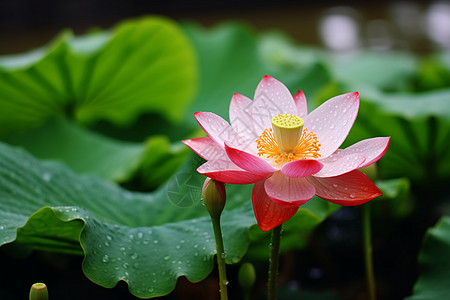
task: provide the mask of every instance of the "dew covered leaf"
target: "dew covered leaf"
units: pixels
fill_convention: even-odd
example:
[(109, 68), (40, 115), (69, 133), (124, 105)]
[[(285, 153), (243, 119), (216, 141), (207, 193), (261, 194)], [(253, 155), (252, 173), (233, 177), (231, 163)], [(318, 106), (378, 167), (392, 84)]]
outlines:
[[(39, 161), (22, 151), (0, 143), (0, 213), (1, 217), (0, 240), (3, 244), (15, 241), (33, 248), (67, 253), (84, 254), (83, 271), (91, 280), (105, 287), (114, 287), (120, 279), (127, 282), (132, 293), (140, 297), (151, 297), (167, 294), (174, 288), (178, 277), (183, 276), (194, 282), (204, 279), (212, 270), (215, 245), (209, 217), (200, 200), (203, 177), (194, 171), (199, 161), (191, 160), (179, 174), (172, 179), (175, 183), (162, 187), (154, 193), (146, 194), (130, 192), (95, 177), (76, 175), (62, 165)], [(248, 228), (255, 223), (251, 205), (251, 186), (229, 186), (229, 202), (222, 218), (227, 263), (237, 262), (246, 252), (248, 245)], [(189, 206), (178, 205), (178, 189), (184, 192), (189, 191), (193, 198)]]
[[(192, 283), (202, 280), (212, 271), (215, 244), (209, 216), (200, 201), (201, 189), (204, 177), (194, 171), (200, 162), (192, 157), (168, 183), (152, 193), (131, 192), (96, 177), (76, 174), (60, 164), (39, 161), (23, 151), (0, 143), (0, 240), (2, 244), (14, 242), (38, 249), (85, 255), (82, 268), (88, 278), (105, 287), (114, 287), (120, 279), (127, 282), (131, 293), (140, 297), (153, 297), (171, 293), (179, 276), (186, 276)], [(222, 217), (222, 224), (227, 263), (237, 263), (249, 248), (249, 228), (256, 224), (251, 204), (251, 185), (227, 185), (227, 204)], [(304, 206), (305, 211), (310, 210), (309, 214), (322, 218), (328, 208)]]

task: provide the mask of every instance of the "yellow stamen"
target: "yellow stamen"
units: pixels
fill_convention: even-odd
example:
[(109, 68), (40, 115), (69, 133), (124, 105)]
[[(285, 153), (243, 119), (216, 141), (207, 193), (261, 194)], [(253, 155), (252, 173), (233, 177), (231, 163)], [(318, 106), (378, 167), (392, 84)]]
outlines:
[(319, 151), (321, 146), (315, 134), (311, 132), (310, 133), (306, 127), (303, 131), (300, 140), (292, 152), (286, 152), (280, 151), (280, 148), (275, 139), (272, 129), (271, 129), (266, 129), (256, 141), (259, 156), (263, 156), (268, 159), (273, 159), (274, 164), (280, 167), (286, 163), (289, 162), (301, 159), (305, 159), (312, 158), (316, 159), (320, 157)]
[(302, 135), (302, 129), (304, 124), (304, 120), (297, 116), (289, 114), (281, 114), (283, 115), (278, 115), (272, 118), (271, 123), (272, 123), (273, 133), (275, 139), (277, 143), (280, 148), (281, 152), (289, 153), (293, 152), (300, 140)]

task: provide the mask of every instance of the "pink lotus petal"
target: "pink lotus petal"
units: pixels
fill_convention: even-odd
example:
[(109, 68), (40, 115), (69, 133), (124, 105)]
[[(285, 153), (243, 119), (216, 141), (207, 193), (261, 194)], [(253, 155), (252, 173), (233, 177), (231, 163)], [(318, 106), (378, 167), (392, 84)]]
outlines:
[(285, 175), (289, 177), (299, 178), (304, 177), (310, 176), (320, 171), (323, 167), (322, 163), (316, 160), (312, 159), (302, 159), (300, 160), (294, 161), (287, 163), (281, 168), (281, 172)]
[(359, 171), (355, 170), (339, 176), (323, 178), (315, 177), (308, 177), (307, 180), (312, 184), (313, 184), (316, 190), (316, 195), (323, 199), (340, 205), (349, 206), (360, 205), (374, 198), (382, 195), (382, 193), (368, 177)]
[(293, 97), (295, 104), (297, 108), (297, 113), (296, 115), (302, 118), (304, 118), (307, 114), (307, 101), (303, 91), (299, 90)]
[(297, 112), (297, 108), (290, 92), (281, 82), (267, 75), (265, 75), (258, 85), (256, 89), (251, 113), (256, 131), (258, 135), (271, 126), (271, 118), (279, 114), (294, 114)]
[(225, 150), (230, 160), (239, 167), (249, 172), (267, 177), (279, 170), (268, 163), (262, 159), (258, 157), (241, 150), (231, 147), (225, 143)]
[(313, 176), (317, 177), (331, 177), (340, 175), (354, 170), (360, 167), (366, 159), (363, 155), (357, 154), (351, 154), (345, 155), (344, 151), (336, 151), (335, 153), (329, 156), (323, 160), (321, 160), (324, 166), (322, 170)]
[(209, 137), (202, 137), (198, 138), (184, 140), (182, 142), (191, 149), (204, 159), (207, 160), (228, 159), (224, 148), (219, 146), (214, 140)]
[(327, 101), (313, 111), (304, 118), (305, 122), (304, 128), (306, 128), (311, 131), (316, 135), (321, 146), (319, 153), (321, 154), (321, 158), (325, 158), (335, 152), (343, 142), (347, 136), (356, 118), (359, 106), (359, 95), (357, 92), (353, 92), (335, 97)]
[(315, 190), (314, 186), (307, 181), (306, 178), (294, 178), (288, 177), (284, 175), (280, 172), (275, 172), (271, 177), (266, 180), (264, 185), (267, 195), (275, 202), (280, 205), (289, 206), (295, 206), (297, 207), (305, 203), (311, 199), (315, 194)]
[(197, 170), (200, 174), (204, 175), (218, 181), (231, 184), (249, 184), (257, 182), (266, 178), (260, 175), (254, 174), (241, 169), (228, 160), (212, 160), (207, 162), (200, 166)]
[(252, 194), (252, 199), (255, 216), (259, 227), (262, 231), (268, 231), (282, 224), (294, 216), (298, 209), (298, 206), (288, 207), (279, 205), (273, 202), (267, 195), (265, 191), (264, 184), (265, 181), (261, 181), (256, 183), (255, 183)]
[(223, 146), (226, 140), (234, 145), (238, 145), (242, 142), (238, 135), (224, 119), (217, 115), (209, 112), (196, 112), (194, 115), (202, 128), (213, 140), (221, 146)]
[(365, 156), (366, 158), (363, 164), (357, 168), (362, 168), (370, 165), (374, 163), (380, 159), (386, 152), (390, 142), (390, 137), (378, 137), (376, 138), (372, 138), (360, 141), (351, 146), (347, 148), (342, 150), (341, 152), (345, 152), (345, 154), (352, 153), (359, 153)]
[(253, 120), (251, 114), (251, 107), (253, 103), (250, 99), (242, 95), (235, 93), (232, 98), (230, 104), (229, 113), (230, 119), (230, 123), (235, 132), (242, 138), (244, 144), (250, 146), (246, 148), (252, 153), (256, 155), (257, 151), (255, 140), (260, 136), (256, 132), (254, 128)]

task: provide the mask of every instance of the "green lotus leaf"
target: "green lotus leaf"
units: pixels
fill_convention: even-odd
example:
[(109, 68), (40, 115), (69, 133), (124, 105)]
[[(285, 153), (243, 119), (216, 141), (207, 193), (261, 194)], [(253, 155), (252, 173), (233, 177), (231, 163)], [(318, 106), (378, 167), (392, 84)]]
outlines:
[(276, 78), (285, 84), (294, 94), (300, 88), (308, 95), (312, 95), (330, 80), (330, 74), (319, 60), (308, 55), (305, 51), (294, 57), (289, 50), (294, 49), (293, 43), (282, 34), (269, 32), (262, 34), (258, 34), (249, 27), (239, 23), (224, 23), (216, 27), (207, 29), (190, 23), (182, 25), (184, 30), (192, 41), (198, 55), (200, 70), (200, 88), (199, 93), (190, 107), (188, 117), (194, 127), (198, 126), (191, 115), (197, 111), (211, 111), (227, 119), (229, 104), (233, 93), (239, 93), (252, 99), (257, 85), (264, 75), (269, 75)]
[(387, 94), (376, 92), (372, 90), (365, 90), (361, 92), (361, 96), (364, 101), (360, 108), (359, 116), (355, 124), (354, 129), (348, 140), (354, 141), (363, 136), (391, 136), (391, 143), (388, 151), (380, 162), (380, 172), (383, 178), (392, 178), (401, 177), (407, 174), (409, 178), (419, 185), (427, 185), (436, 180), (447, 180), (450, 173), (450, 155), (447, 150), (450, 133), (450, 113), (448, 102), (450, 95), (450, 90), (434, 91), (412, 95), (408, 94)]
[[(133, 143), (116, 140), (103, 136), (71, 122), (62, 117), (51, 118), (40, 127), (20, 133), (7, 135), (4, 140), (11, 144), (23, 147), (35, 156), (41, 159), (62, 161), (74, 171), (81, 174), (94, 174), (108, 180), (121, 182), (129, 178), (138, 168), (144, 158), (144, 153), (147, 151), (145, 143)], [(167, 147), (152, 156), (157, 159), (170, 154), (170, 150)], [(163, 163), (160, 167), (164, 167)]]
[(154, 189), (168, 180), (185, 161), (189, 153), (189, 149), (180, 143), (171, 143), (165, 135), (154, 135), (148, 138), (145, 143), (136, 143), (117, 140), (104, 136), (73, 123), (62, 117), (50, 118), (43, 126), (20, 133), (6, 135), (4, 140), (10, 144), (23, 147), (36, 157), (43, 159), (63, 162), (78, 174), (91, 174), (99, 176), (104, 179), (119, 182), (128, 182), (134, 180), (135, 188), (144, 189)]
[(265, 74), (265, 69), (263, 61), (258, 53), (258, 42), (255, 33), (249, 28), (240, 24), (232, 23), (225, 23), (211, 29), (207, 29), (194, 24), (186, 24), (182, 27), (191, 40), (198, 55), (200, 74), (200, 88), (198, 93), (188, 112), (187, 117), (192, 120), (192, 124), (196, 124), (193, 114), (197, 111), (211, 111), (227, 119), (229, 104), (234, 92), (246, 95), (252, 98), (256, 87), (258, 83)]
[[(197, 158), (189, 159), (185, 166), (165, 185), (152, 193), (130, 192), (93, 176), (77, 175), (62, 165), (52, 162), (41, 162), (23, 151), (0, 143), (0, 240), (3, 245), (12, 242), (43, 250), (85, 255), (82, 268), (88, 278), (105, 287), (114, 287), (120, 279), (127, 282), (131, 293), (144, 298), (165, 295), (172, 291), (179, 276), (185, 276), (194, 283), (203, 279), (213, 270), (213, 257), (215, 253), (215, 242), (209, 217), (200, 200), (203, 177), (194, 171), (201, 162)], [(256, 224), (251, 205), (251, 186), (227, 185), (227, 205), (222, 217), (222, 223), (227, 263), (237, 263), (249, 248), (249, 228)], [(325, 202), (304, 208), (305, 212), (322, 219), (329, 207)]]
[(267, 74), (272, 74), (285, 84), (293, 93), (300, 89), (304, 92), (309, 102), (315, 97), (317, 92), (330, 82), (332, 75), (323, 58), (323, 51), (316, 48), (303, 45), (298, 45), (289, 37), (280, 32), (268, 32), (261, 35), (259, 39), (259, 51), (270, 72)]
[(450, 85), (450, 52), (443, 52), (428, 56), (421, 60), (418, 71), (415, 77), (416, 81), (416, 90), (421, 91), (433, 90), (440, 89), (447, 89)]
[[(389, 207), (389, 212), (398, 218), (406, 217), (413, 211), (414, 207), (414, 203), (410, 195), (410, 181), (406, 178), (396, 178), (392, 179), (382, 180), (375, 182), (378, 187), (382, 190), (383, 194), (375, 201), (379, 201), (388, 200), (384, 203)], [(385, 214), (384, 205), (374, 205), (371, 209), (377, 211), (381, 215)]]
[(448, 283), (448, 279), (450, 275), (450, 257), (448, 254), (450, 251), (450, 216), (443, 216), (435, 226), (427, 231), (423, 243), (419, 256), (420, 270), (420, 276), (414, 287), (412, 296), (405, 298), (409, 300), (444, 299), (450, 294), (450, 287)]
[(160, 17), (147, 17), (124, 22), (115, 27), (112, 31), (95, 33), (79, 38), (74, 37), (68, 32), (63, 33), (50, 45), (23, 55), (0, 57), (0, 134), (35, 127), (45, 122), (50, 116), (64, 114), (81, 122), (90, 122), (105, 120), (123, 125), (129, 124), (144, 112), (152, 112), (160, 114), (172, 122), (181, 120), (185, 109), (191, 100), (197, 86), (197, 74), (195, 54), (189, 40), (174, 22)]
[[(203, 279), (212, 271), (215, 242), (209, 217), (200, 200), (203, 177), (194, 171), (199, 161), (191, 161), (167, 184), (152, 194), (132, 193), (92, 176), (79, 176), (58, 163), (40, 162), (24, 152), (1, 143), (0, 148), (0, 240), (3, 244), (13, 242), (44, 250), (85, 255), (83, 270), (91, 280), (105, 287), (114, 287), (120, 279), (126, 281), (132, 294), (141, 297), (152, 297), (168, 294), (175, 286), (178, 276), (184, 276), (194, 283)], [(230, 186), (227, 209), (223, 214), (222, 221), (228, 263), (237, 262), (246, 252), (248, 245), (248, 228), (255, 223), (250, 200), (251, 186)], [(187, 207), (179, 202), (187, 195), (192, 204)]]
[[(380, 136), (391, 136), (391, 141), (388, 150), (381, 160), (377, 163), (381, 179), (405, 177), (405, 173), (412, 182), (412, 186), (416, 188), (429, 188), (439, 183), (449, 179), (450, 169), (450, 154), (447, 150), (450, 136), (450, 110), (448, 104), (450, 93), (448, 89), (411, 94), (407, 93), (385, 93), (373, 88), (362, 87), (360, 91), (361, 102), (357, 118), (353, 127), (343, 146), (346, 147), (363, 139)], [(346, 84), (333, 83), (329, 85), (315, 104), (317, 105), (321, 102), (336, 95), (352, 91)]]
[(418, 63), (415, 56), (406, 52), (395, 52), (393, 51), (381, 53), (377, 51), (361, 51), (356, 53), (351, 53), (346, 56), (334, 56), (330, 55), (324, 56), (324, 60), (329, 67), (334, 77), (339, 81), (345, 82), (352, 90), (361, 90), (361, 88), (367, 86), (379, 89), (384, 91), (395, 92), (407, 91), (411, 90), (412, 78), (418, 70)]

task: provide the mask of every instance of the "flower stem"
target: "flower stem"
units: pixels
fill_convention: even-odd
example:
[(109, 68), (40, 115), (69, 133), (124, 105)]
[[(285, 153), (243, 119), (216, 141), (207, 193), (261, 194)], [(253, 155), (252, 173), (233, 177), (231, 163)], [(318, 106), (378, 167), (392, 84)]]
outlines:
[(369, 300), (376, 300), (376, 291), (374, 275), (373, 261), (372, 250), (371, 227), (370, 204), (362, 205), (363, 228), (364, 242), (365, 263), (366, 267), (366, 277), (369, 296)]
[(221, 228), (220, 221), (220, 215), (214, 218), (211, 214), (211, 218), (215, 237), (216, 245), (217, 256), (217, 260), (219, 275), (219, 280), (220, 294), (221, 300), (228, 300), (227, 289), (227, 285), (228, 283), (226, 275), (225, 255), (223, 241)]
[(278, 270), (279, 262), (280, 244), (282, 224), (272, 230), (271, 246), (271, 250), (269, 266), (268, 281), (268, 299), (273, 300), (277, 299)]

